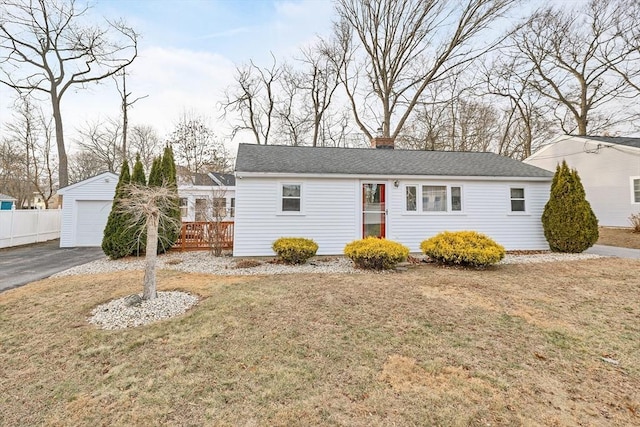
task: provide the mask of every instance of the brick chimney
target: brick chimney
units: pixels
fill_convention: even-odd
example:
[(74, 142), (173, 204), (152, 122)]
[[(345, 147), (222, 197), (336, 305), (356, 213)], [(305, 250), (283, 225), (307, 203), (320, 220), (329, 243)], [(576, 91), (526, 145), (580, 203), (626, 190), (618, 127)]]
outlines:
[(371, 144), (372, 148), (381, 149), (394, 149), (394, 138), (380, 137), (379, 138), (378, 136), (371, 139)]

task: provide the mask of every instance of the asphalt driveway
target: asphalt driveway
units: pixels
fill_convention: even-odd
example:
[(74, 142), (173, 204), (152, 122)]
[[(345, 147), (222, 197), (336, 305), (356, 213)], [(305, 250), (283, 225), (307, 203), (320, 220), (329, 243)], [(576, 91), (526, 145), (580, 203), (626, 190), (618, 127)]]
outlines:
[(59, 248), (59, 240), (53, 240), (47, 242), (17, 247), (0, 249), (0, 292), (32, 282), (46, 278), (56, 273), (72, 267), (105, 257), (101, 248), (90, 248), (86, 247), (76, 248)]

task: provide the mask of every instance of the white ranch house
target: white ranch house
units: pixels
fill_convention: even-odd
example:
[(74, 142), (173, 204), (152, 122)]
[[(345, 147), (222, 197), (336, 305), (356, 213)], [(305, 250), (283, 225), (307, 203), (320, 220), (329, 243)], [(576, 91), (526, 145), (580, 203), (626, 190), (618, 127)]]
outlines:
[(540, 218), (549, 195), (552, 172), (491, 153), (394, 150), (390, 139), (376, 138), (372, 144), (379, 149), (323, 148), (240, 144), (236, 162), (236, 211), (233, 255), (238, 256), (272, 256), (271, 243), (280, 237), (306, 237), (316, 241), (320, 255), (342, 254), (345, 245), (350, 241), (368, 236), (380, 236), (403, 243), (413, 252), (419, 252), (420, 242), (442, 231), (474, 230), (488, 235), (509, 250), (548, 250)]
[(558, 164), (565, 160), (570, 168), (577, 169), (585, 190), (586, 196), (601, 226), (630, 227), (629, 218), (631, 214), (640, 213), (640, 138), (616, 137), (581, 136), (564, 135), (539, 150), (523, 162), (554, 172)]

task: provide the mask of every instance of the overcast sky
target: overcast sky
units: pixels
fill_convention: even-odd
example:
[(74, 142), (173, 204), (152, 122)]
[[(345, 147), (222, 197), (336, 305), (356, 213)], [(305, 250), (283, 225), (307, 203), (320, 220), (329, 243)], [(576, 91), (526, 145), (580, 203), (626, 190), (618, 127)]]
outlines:
[[(183, 110), (191, 109), (210, 117), (214, 126), (220, 126), (215, 120), (219, 114), (217, 104), (225, 87), (233, 82), (234, 66), (252, 59), (260, 65), (269, 65), (271, 51), (279, 58), (293, 54), (320, 34), (326, 35), (330, 30), (333, 11), (331, 0), (96, 0), (91, 15), (113, 18), (121, 17), (141, 35), (138, 57), (130, 68), (127, 89), (131, 91), (133, 98), (145, 95), (149, 97), (137, 102), (130, 112), (130, 123), (154, 125), (162, 138), (169, 133)], [(66, 140), (71, 143), (74, 128), (89, 120), (119, 116), (119, 97), (112, 80), (106, 80), (104, 84), (65, 94), (62, 101)], [(0, 127), (11, 119), (10, 105), (13, 93), (3, 86), (0, 90)], [(218, 128), (217, 133), (221, 136), (229, 130)], [(236, 140), (230, 147), (235, 155)]]

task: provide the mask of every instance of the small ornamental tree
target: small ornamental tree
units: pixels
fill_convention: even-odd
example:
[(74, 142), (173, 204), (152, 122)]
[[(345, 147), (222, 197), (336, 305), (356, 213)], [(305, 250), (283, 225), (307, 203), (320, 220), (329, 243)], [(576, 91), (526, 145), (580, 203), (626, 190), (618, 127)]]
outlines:
[[(146, 241), (146, 231), (143, 223), (139, 223), (137, 229), (130, 229), (128, 232), (131, 237), (131, 255), (140, 256), (145, 251)], [(144, 169), (138, 153), (136, 156), (136, 162), (134, 166), (131, 178), (131, 184), (141, 187), (143, 187), (147, 185)], [(135, 238), (135, 233), (139, 232), (142, 229), (142, 238)]]
[(580, 179), (576, 170), (571, 170), (564, 160), (561, 165), (558, 166), (552, 182), (549, 200), (545, 206), (542, 219), (545, 236), (552, 251), (559, 252), (580, 253), (592, 246), (598, 239), (598, 221), (585, 196), (585, 192)]
[[(146, 239), (145, 247), (149, 250), (145, 251), (145, 271), (143, 285), (143, 300), (151, 300), (157, 297), (156, 275), (157, 245), (162, 241), (162, 237), (159, 233), (159, 229), (170, 229), (176, 227), (175, 219), (167, 215), (168, 207), (175, 193), (166, 186), (156, 186), (150, 187), (131, 184), (125, 187), (125, 196), (119, 200), (115, 210), (125, 214), (128, 219), (127, 228), (137, 231), (136, 238)], [(140, 229), (140, 223), (144, 226), (145, 232)]]
[(126, 159), (122, 166), (118, 183), (117, 184), (111, 211), (105, 228), (102, 243), (102, 248), (105, 254), (112, 259), (118, 259), (130, 255), (132, 250), (133, 234), (131, 230), (127, 225), (128, 219), (127, 213), (117, 209), (118, 204), (121, 199), (126, 196), (126, 188), (130, 183), (130, 176), (129, 167)]

